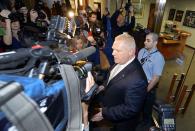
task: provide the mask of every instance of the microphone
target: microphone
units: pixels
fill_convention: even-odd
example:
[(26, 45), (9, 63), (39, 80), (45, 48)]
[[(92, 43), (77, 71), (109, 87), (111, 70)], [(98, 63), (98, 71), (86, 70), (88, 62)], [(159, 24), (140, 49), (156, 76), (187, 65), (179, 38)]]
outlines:
[(19, 49), (15, 51), (8, 52), (2, 53), (0, 53), (0, 64), (7, 63), (12, 62), (10, 61), (15, 61), (20, 60), (24, 58), (30, 57), (31, 56), (29, 50), (31, 49), (26, 48), (23, 48)]
[(50, 49), (45, 47), (43, 48), (39, 48), (30, 50), (30, 55), (37, 58), (51, 58), (53, 54), (53, 51)]
[(49, 48), (39, 48), (35, 49), (25, 48), (19, 48), (21, 49), (17, 49), (16, 51), (6, 52), (4, 53), (0, 53), (0, 64), (9, 63), (13, 61), (17, 61), (25, 58), (31, 57), (33, 57), (31, 56), (40, 58), (43, 57), (50, 57), (54, 54), (53, 53)]
[(95, 53), (96, 49), (94, 46), (93, 46), (86, 48), (74, 54), (69, 55), (65, 57), (60, 60), (60, 63), (65, 64), (71, 64), (71, 65), (76, 63), (77, 61), (85, 58), (89, 56), (94, 53)]

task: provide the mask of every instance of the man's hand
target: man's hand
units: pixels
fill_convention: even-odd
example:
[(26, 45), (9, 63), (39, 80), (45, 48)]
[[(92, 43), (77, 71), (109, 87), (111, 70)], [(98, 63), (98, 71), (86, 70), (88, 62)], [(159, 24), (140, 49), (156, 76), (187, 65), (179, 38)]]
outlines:
[(151, 91), (156, 85), (159, 81), (160, 77), (161, 76), (154, 75), (151, 80), (150, 80), (147, 88), (147, 92)]
[(0, 13), (1, 16), (7, 18), (8, 18), (8, 17), (11, 12), (9, 10), (3, 9)]
[(46, 13), (44, 10), (41, 10), (41, 11), (45, 16), (44, 22), (45, 20), (49, 26), (50, 22)]
[(92, 87), (95, 83), (94, 79), (91, 73), (92, 72), (88, 72), (88, 77), (86, 79), (86, 86), (85, 93), (87, 93)]
[(133, 6), (130, 6), (130, 16), (134, 16), (134, 10)]
[(89, 105), (83, 102), (81, 103), (82, 105), (83, 113), (82, 111), (83, 121), (84, 127), (87, 127), (88, 125), (88, 121), (89, 123), (88, 118), (88, 109)]
[(93, 36), (88, 36), (87, 39), (91, 44), (92, 45), (96, 45), (96, 42)]
[(97, 122), (102, 120), (103, 119), (102, 112), (102, 108), (100, 108), (100, 112), (96, 114), (92, 117), (91, 121)]

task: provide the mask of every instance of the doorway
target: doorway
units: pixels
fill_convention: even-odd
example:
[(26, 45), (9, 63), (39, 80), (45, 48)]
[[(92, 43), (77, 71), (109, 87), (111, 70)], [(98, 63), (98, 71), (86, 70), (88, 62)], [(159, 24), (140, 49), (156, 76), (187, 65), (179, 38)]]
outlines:
[(147, 27), (149, 30), (153, 32), (154, 31), (154, 27), (155, 15), (154, 16), (155, 10), (155, 6), (156, 4), (155, 3), (151, 3), (150, 5), (150, 9), (149, 14)]

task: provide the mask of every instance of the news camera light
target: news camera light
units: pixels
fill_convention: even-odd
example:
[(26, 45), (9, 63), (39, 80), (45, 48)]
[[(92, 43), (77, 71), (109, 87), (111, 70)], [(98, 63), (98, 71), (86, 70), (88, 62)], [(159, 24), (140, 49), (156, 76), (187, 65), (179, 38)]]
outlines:
[(73, 11), (69, 11), (68, 14), (69, 18), (73, 18), (74, 16), (74, 12)]

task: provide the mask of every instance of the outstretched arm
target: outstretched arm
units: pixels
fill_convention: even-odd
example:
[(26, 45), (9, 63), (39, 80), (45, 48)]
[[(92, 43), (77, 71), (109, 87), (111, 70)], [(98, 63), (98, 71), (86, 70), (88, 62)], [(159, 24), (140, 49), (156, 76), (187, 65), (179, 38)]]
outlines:
[(6, 18), (5, 21), (6, 26), (5, 31), (5, 35), (3, 36), (3, 40), (6, 45), (11, 45), (12, 44), (12, 40), (11, 25), (11, 21), (8, 17), (11, 12), (9, 10), (5, 10), (5, 9), (1, 11), (0, 14), (2, 17)]
[[(82, 107), (83, 111), (82, 114), (84, 127), (84, 131), (85, 131), (89, 130), (89, 126), (88, 115), (88, 107), (89, 107), (88, 103), (82, 102)], [(88, 76), (86, 80), (86, 84), (85, 93), (89, 92), (91, 88), (92, 88), (95, 83), (94, 79), (91, 73), (92, 72), (88, 72)]]

